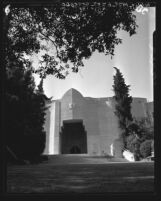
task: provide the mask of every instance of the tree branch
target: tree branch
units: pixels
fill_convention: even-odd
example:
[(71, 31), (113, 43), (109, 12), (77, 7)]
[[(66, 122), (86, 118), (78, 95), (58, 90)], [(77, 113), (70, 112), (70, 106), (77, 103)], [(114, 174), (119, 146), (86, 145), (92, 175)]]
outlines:
[(39, 28), (40, 35), (41, 33), (44, 37), (52, 42), (56, 49), (56, 53), (58, 58), (61, 60), (61, 58), (58, 53), (58, 49), (56, 44), (55, 41), (54, 41), (43, 33), (42, 32)]

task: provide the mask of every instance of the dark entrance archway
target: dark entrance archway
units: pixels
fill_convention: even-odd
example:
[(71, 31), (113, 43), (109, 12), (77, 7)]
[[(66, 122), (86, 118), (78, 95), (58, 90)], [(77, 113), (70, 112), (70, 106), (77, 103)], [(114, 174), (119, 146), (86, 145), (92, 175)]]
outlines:
[(63, 125), (61, 129), (60, 138), (60, 153), (65, 154), (76, 154), (87, 153), (87, 139), (86, 132), (83, 125), (83, 121), (81, 120), (70, 120), (66, 121), (63, 121)]
[(81, 151), (79, 147), (78, 146), (74, 146), (70, 149), (70, 153), (73, 154), (77, 154), (81, 153)]

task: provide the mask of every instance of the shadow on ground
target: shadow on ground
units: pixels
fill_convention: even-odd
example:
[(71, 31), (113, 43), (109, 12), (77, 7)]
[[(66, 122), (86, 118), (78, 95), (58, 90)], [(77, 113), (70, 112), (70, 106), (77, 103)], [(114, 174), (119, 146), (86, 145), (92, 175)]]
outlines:
[(133, 163), (125, 162), (106, 162), (106, 160), (92, 159), (90, 160), (89, 158), (83, 159), (78, 157), (77, 159), (67, 158), (55, 158), (51, 158), (51, 160), (45, 163), (39, 164), (29, 165), (23, 165), (19, 166), (17, 165), (8, 167), (7, 188), (7, 193), (64, 193), (68, 192), (79, 193), (95, 193), (118, 192), (154, 192), (154, 162), (137, 162)]

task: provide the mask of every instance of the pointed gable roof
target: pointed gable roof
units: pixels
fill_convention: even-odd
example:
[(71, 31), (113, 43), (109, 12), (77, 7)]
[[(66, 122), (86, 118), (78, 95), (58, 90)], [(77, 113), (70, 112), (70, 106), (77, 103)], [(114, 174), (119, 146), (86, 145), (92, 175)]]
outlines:
[(73, 88), (69, 89), (63, 96), (62, 98), (63, 100), (66, 96), (70, 96), (72, 99), (77, 98), (83, 98), (82, 94), (80, 92)]

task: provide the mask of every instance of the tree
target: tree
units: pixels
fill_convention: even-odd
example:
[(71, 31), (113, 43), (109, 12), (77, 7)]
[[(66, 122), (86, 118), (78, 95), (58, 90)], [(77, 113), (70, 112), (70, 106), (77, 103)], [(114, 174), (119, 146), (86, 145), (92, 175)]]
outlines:
[(126, 148), (132, 152), (137, 160), (138, 160), (142, 157), (147, 157), (147, 154), (149, 154), (150, 150), (155, 148), (153, 146), (153, 142), (152, 145), (150, 149), (149, 146), (149, 142), (152, 142), (154, 141), (154, 130), (152, 125), (147, 124), (147, 122), (146, 118), (142, 118), (144, 119), (138, 120), (134, 119), (133, 122), (130, 123), (127, 128), (127, 133), (128, 135), (126, 137)]
[[(32, 145), (33, 149), (32, 150), (32, 156), (34, 159), (34, 155), (36, 156), (42, 154), (43, 150), (44, 151), (46, 139), (46, 134), (44, 130), (44, 127), (46, 111), (47, 107), (46, 106), (46, 101), (49, 100), (44, 93), (43, 86), (43, 80), (42, 78), (33, 97), (33, 99), (31, 102), (31, 115), (29, 119), (30, 123), (31, 121), (32, 129), (32, 133), (31, 131), (29, 140), (31, 140), (30, 145)], [(27, 132), (27, 136), (29, 133), (30, 132)]]
[(40, 84), (37, 91), (35, 89), (35, 84), (34, 79), (32, 75), (32, 71), (28, 68), (26, 71), (23, 66), (16, 67), (12, 70), (12, 74), (8, 75), (6, 85), (6, 107), (5, 116), (7, 141), (6, 144), (19, 158), (26, 159), (30, 159), (33, 157), (37, 157), (43, 152), (45, 145), (45, 134), (43, 126), (45, 119), (45, 109), (46, 111), (45, 102), (45, 97), (43, 93), (42, 82)]
[(25, 158), (26, 157), (32, 159), (33, 159), (40, 155), (43, 151), (45, 147), (46, 137), (44, 129), (45, 117), (46, 113), (45, 112), (47, 108), (45, 104), (45, 101), (49, 99), (44, 95), (43, 88), (43, 80), (41, 80), (37, 90), (34, 90), (34, 93), (33, 93), (27, 108), (26, 115), (25, 114), (26, 126), (24, 132), (25, 137), (22, 139), (24, 139), (24, 143), (28, 146), (30, 143), (30, 148), (29, 150), (27, 146), (26, 148)]
[(134, 134), (141, 139), (142, 142), (146, 140), (153, 139), (154, 139), (154, 129), (153, 125), (150, 124), (152, 123), (148, 123), (148, 119), (147, 118), (143, 118), (139, 120), (133, 119), (133, 122), (130, 123), (127, 128), (127, 134), (130, 135)]
[[(34, 84), (33, 80), (29, 79), (28, 74), (25, 74), (25, 71), (22, 66), (18, 68), (18, 67), (13, 68), (11, 75), (7, 74), (6, 88), (5, 107), (5, 118), (6, 126), (7, 144), (18, 156), (22, 154), (23, 149), (21, 151), (21, 145), (23, 148), (22, 142), (22, 137), (26, 123), (25, 120), (27, 101), (30, 97), (31, 92), (34, 88)], [(29, 85), (30, 87), (27, 86)]]
[(145, 140), (140, 146), (140, 152), (143, 158), (145, 158), (151, 155), (152, 149), (152, 144), (153, 140)]
[(20, 44), (17, 44), (17, 47), (16, 47), (14, 41), (10, 35), (10, 29), (9, 29), (5, 39), (6, 44), (5, 49), (6, 78), (5, 109), (5, 119), (6, 127), (5, 125), (6, 137), (6, 145), (18, 158), (27, 159), (32, 159), (33, 157), (37, 157), (43, 152), (45, 145), (45, 133), (44, 129), (45, 113), (46, 108), (45, 105), (45, 101), (49, 99), (44, 95), (43, 86), (43, 80), (41, 80), (40, 84), (36, 90), (35, 82), (32, 74), (33, 70), (30, 59), (24, 57), (24, 51), (26, 54), (32, 51), (36, 51), (36, 47), (34, 41), (32, 47), (32, 41), (30, 37), (28, 41), (23, 40), (23, 34), (21, 31), (18, 33), (20, 37)]
[(129, 88), (130, 86), (125, 84), (125, 81), (122, 74), (118, 68), (114, 67), (115, 71), (116, 69), (116, 73), (114, 76), (114, 83), (113, 87), (114, 95), (113, 97), (115, 101), (115, 114), (118, 118), (119, 122), (119, 126), (122, 130), (122, 137), (123, 135), (124, 139), (127, 134), (127, 128), (130, 122), (133, 120), (131, 112), (131, 108), (132, 98), (129, 94)]
[(138, 139), (137, 135), (133, 134), (126, 137), (126, 148), (131, 151), (134, 155), (135, 160), (139, 161), (137, 160), (139, 160), (141, 155), (140, 152), (140, 146), (141, 142), (139, 138)]
[[(115, 45), (121, 43), (122, 39), (118, 38), (117, 33), (121, 29), (128, 32), (131, 36), (136, 33), (137, 26), (135, 21), (136, 17), (133, 12), (138, 4), (136, 3), (129, 3), (106, 2), (102, 3), (96, 2), (84, 2), (66, 3), (58, 2), (52, 6), (41, 7), (17, 8), (11, 6), (11, 10), (9, 14), (9, 27), (7, 36), (8, 38), (7, 45), (8, 43), (7, 55), (15, 54), (19, 60), (24, 59), (24, 53), (30, 57), (33, 53), (42, 53), (39, 63), (39, 68), (34, 71), (39, 73), (41, 77), (45, 77), (48, 74), (52, 74), (61, 79), (65, 78), (71, 68), (73, 72), (78, 72), (80, 67), (84, 66), (83, 59), (87, 59), (91, 57), (92, 53), (97, 50), (101, 53), (113, 56)], [(10, 56), (6, 59), (10, 60)], [(49, 52), (53, 49), (52, 53)]]

